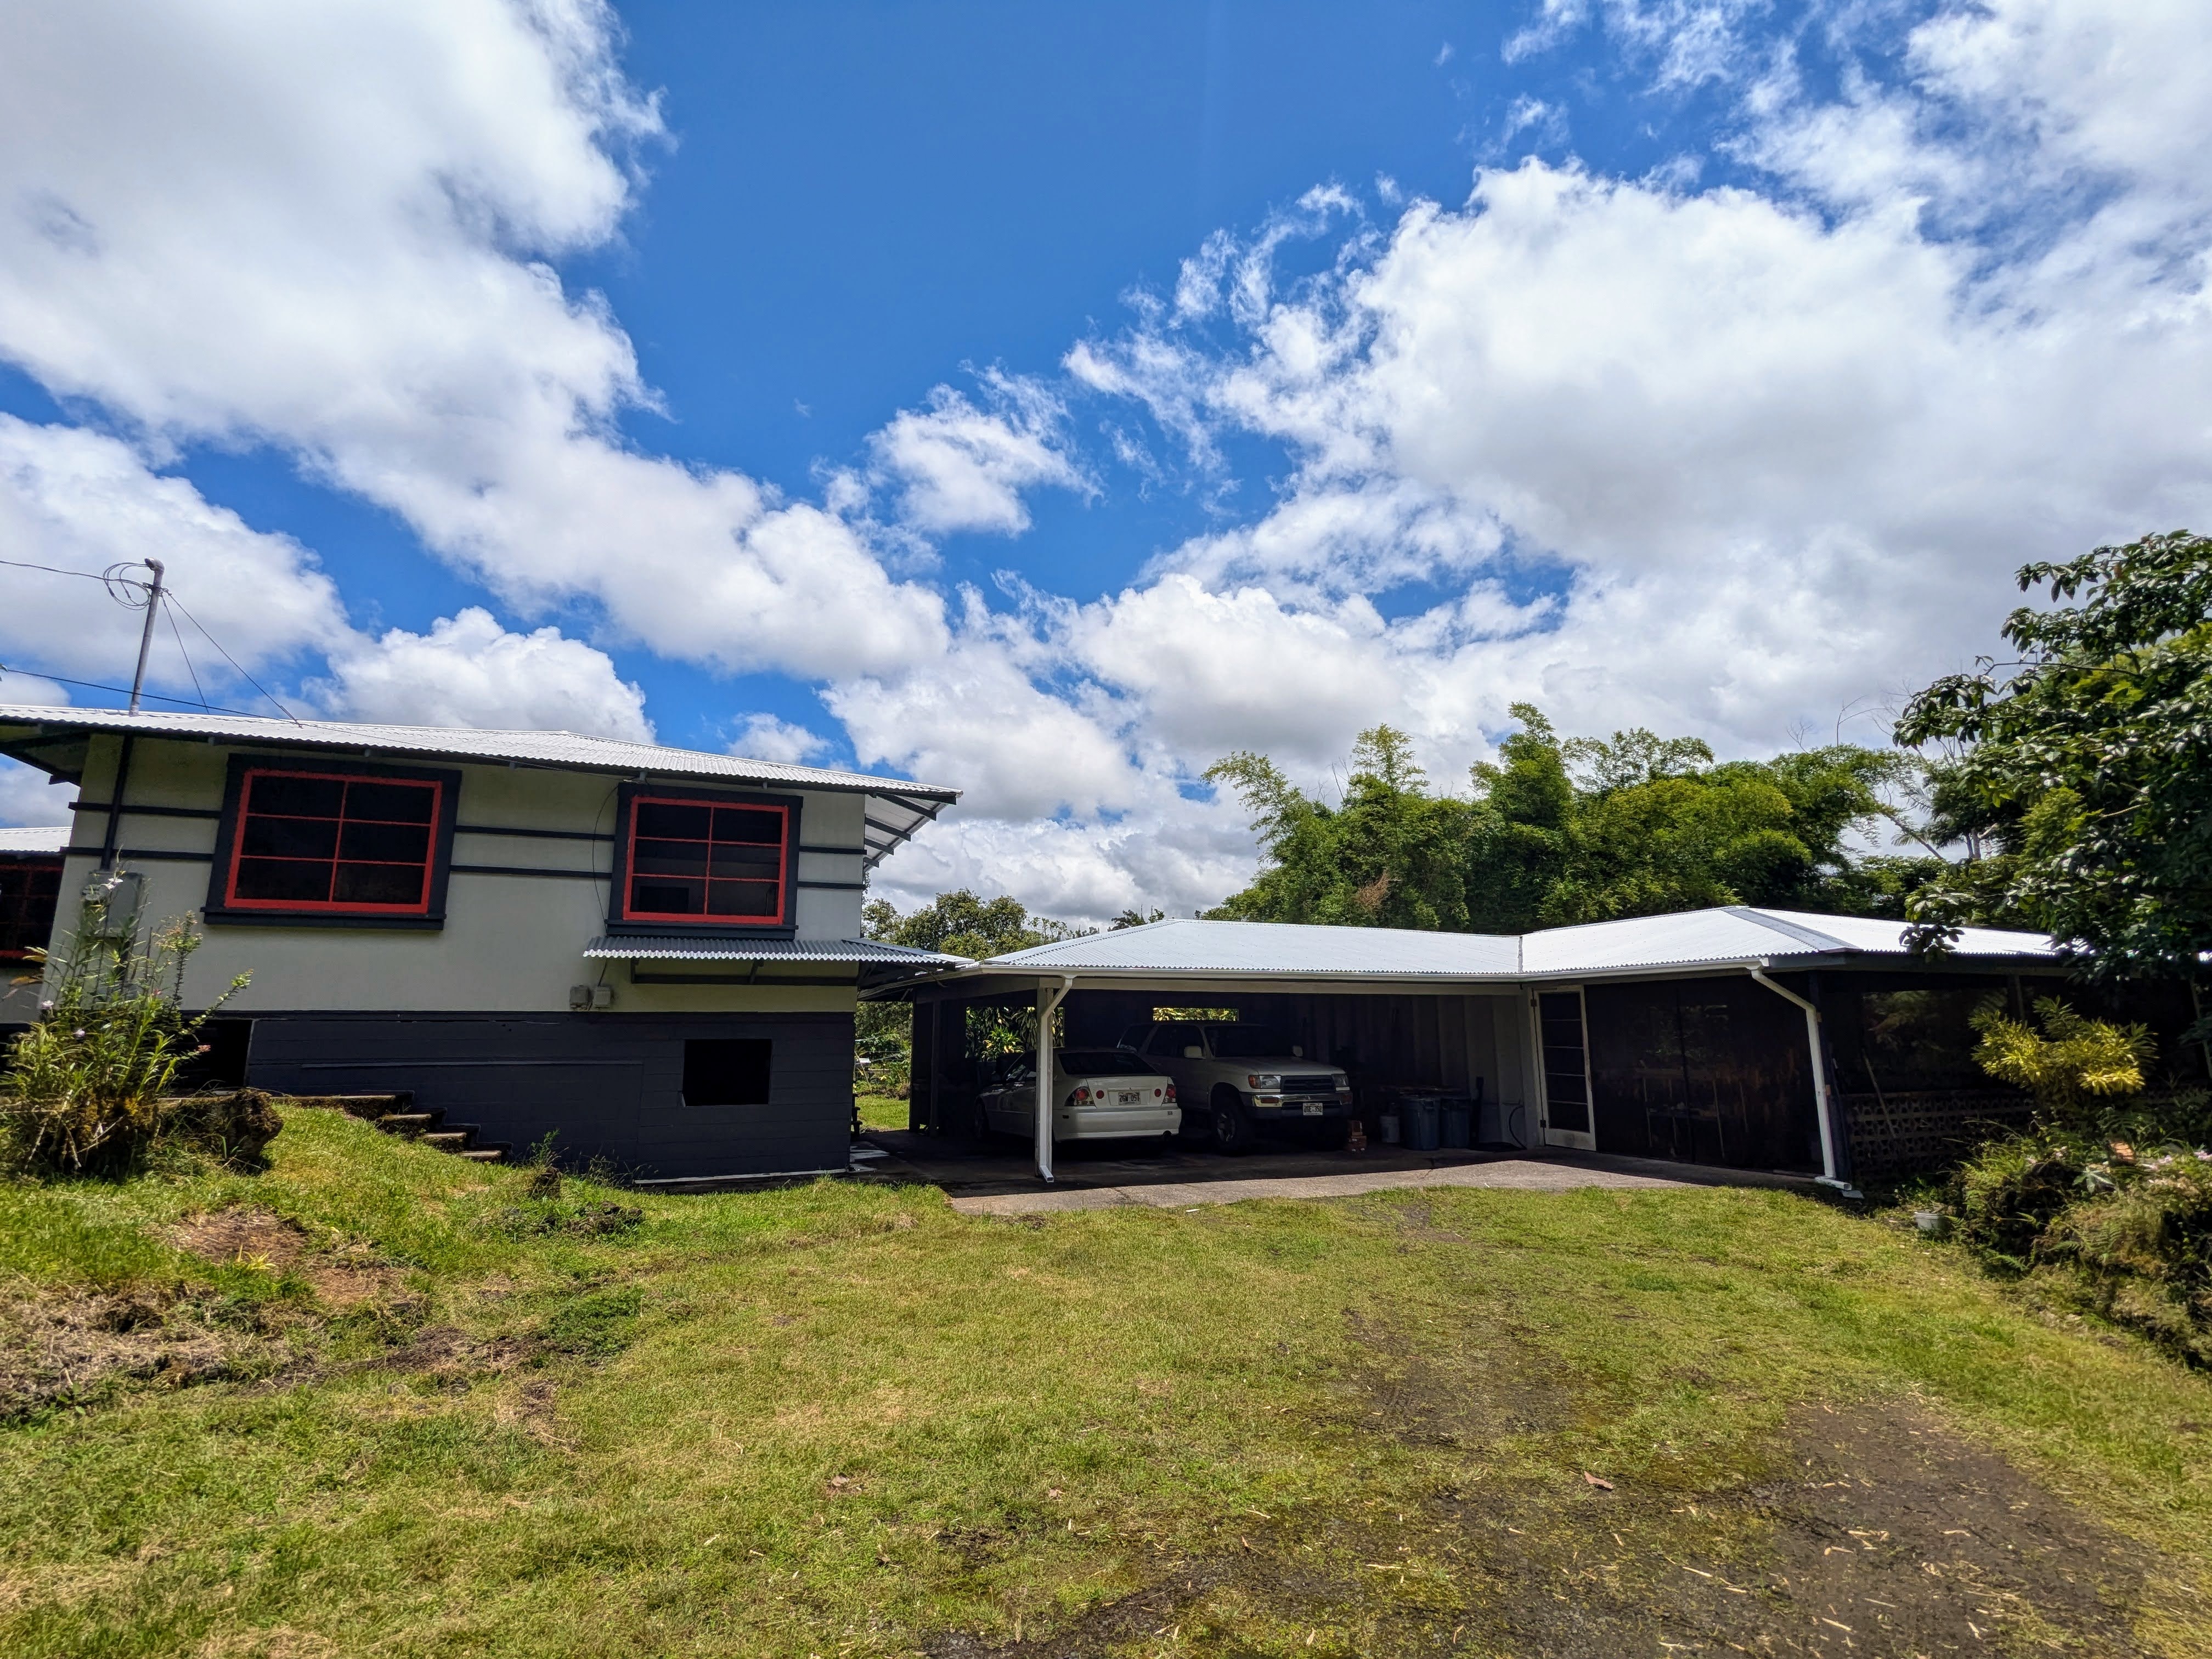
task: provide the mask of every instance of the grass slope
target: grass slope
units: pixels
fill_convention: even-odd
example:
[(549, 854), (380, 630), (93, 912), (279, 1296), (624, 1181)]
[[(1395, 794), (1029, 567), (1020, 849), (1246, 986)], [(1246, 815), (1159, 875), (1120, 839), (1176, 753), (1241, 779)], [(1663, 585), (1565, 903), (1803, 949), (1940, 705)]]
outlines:
[[(1368, 1653), (1954, 1652), (2202, 1653), (2212, 1650), (2212, 1485), (2204, 1455), (2212, 1388), (2128, 1340), (2038, 1316), (1938, 1249), (1789, 1194), (1759, 1191), (1442, 1192), (1164, 1212), (1139, 1207), (1010, 1222), (958, 1217), (933, 1191), (829, 1182), (774, 1193), (681, 1199), (603, 1193), (572, 1181), (559, 1201), (526, 1200), (524, 1173), (469, 1166), (327, 1113), (291, 1112), (269, 1174), (0, 1190), (0, 1275), (20, 1310), (70, 1298), (143, 1299), (235, 1355), (222, 1381), (111, 1380), (0, 1428), (0, 1650), (13, 1655)], [(232, 1237), (197, 1218), (244, 1209), (295, 1254), (211, 1261), (173, 1241)], [(617, 1200), (644, 1212), (629, 1231), (594, 1236), (575, 1216)]]

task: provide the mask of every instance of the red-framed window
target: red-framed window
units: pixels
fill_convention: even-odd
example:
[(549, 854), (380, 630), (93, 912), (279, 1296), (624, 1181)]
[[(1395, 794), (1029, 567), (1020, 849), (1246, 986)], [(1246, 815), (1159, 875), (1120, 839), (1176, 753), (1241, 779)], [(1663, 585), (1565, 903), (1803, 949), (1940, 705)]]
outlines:
[(47, 945), (52, 935), (64, 866), (58, 859), (51, 861), (24, 860), (0, 862), (0, 959), (21, 960), (29, 950)]
[(447, 809), (444, 781), (272, 769), (250, 769), (242, 775), (222, 902), (227, 909), (422, 917), (430, 913), (441, 826)]
[(723, 800), (641, 792), (629, 798), (625, 831), (621, 921), (778, 927), (787, 923), (793, 808), (780, 803)]

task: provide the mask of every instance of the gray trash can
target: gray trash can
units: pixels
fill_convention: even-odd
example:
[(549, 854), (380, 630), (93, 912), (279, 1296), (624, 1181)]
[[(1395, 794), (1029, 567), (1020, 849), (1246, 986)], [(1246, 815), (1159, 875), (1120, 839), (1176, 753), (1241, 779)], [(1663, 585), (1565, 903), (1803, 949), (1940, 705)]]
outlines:
[(1474, 1115), (1471, 1101), (1466, 1097), (1444, 1097), (1440, 1104), (1439, 1146), (1444, 1149), (1469, 1149), (1473, 1143)]
[(1401, 1102), (1401, 1109), (1404, 1122), (1404, 1140), (1409, 1150), (1436, 1151), (1439, 1145), (1441, 1110), (1438, 1097), (1431, 1096), (1407, 1096)]

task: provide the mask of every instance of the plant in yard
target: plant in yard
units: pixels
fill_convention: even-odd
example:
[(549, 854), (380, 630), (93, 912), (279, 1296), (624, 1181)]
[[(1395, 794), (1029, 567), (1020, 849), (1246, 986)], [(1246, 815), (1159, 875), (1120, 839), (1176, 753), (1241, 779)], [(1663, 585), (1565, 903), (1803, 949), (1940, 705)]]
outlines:
[[(135, 929), (111, 925), (123, 872), (113, 871), (89, 888), (65, 952), (58, 957), (43, 953), (45, 995), (40, 1019), (13, 1043), (10, 1068), (0, 1083), (0, 1121), (8, 1161), (27, 1172), (70, 1174), (117, 1173), (137, 1166), (166, 1134), (196, 1139), (203, 1126), (169, 1093), (180, 1066), (198, 1050), (204, 1022), (248, 982), (243, 974), (208, 1009), (189, 1014), (181, 1002), (183, 975), (200, 938), (186, 920), (165, 922), (143, 942)], [(275, 1116), (264, 1106), (235, 1126), (227, 1105), (216, 1113), (231, 1127), (274, 1133)]]
[(2039, 1115), (2049, 1124), (2080, 1126), (2099, 1102), (2139, 1095), (2145, 1086), (2145, 1069), (2154, 1057), (2154, 1044), (2146, 1027), (2137, 1024), (2124, 1026), (2085, 1017), (2055, 997), (2035, 1000), (2035, 1015), (2041, 1031), (2008, 1016), (1995, 1000), (1976, 1011), (1971, 1020), (1979, 1037), (1973, 1056), (1984, 1073), (2033, 1094)]

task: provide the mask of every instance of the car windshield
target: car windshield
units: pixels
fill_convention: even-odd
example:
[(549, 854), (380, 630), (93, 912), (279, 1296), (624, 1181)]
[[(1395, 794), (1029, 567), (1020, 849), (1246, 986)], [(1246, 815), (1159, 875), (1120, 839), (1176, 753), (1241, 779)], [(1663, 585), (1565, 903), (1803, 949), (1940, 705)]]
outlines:
[(1152, 1068), (1145, 1059), (1130, 1052), (1110, 1050), (1062, 1050), (1057, 1055), (1057, 1066), (1063, 1075), (1073, 1077), (1093, 1076), (1103, 1077), (1139, 1076), (1150, 1075)]
[(1123, 1040), (1123, 1046), (1132, 1048), (1145, 1044), (1149, 1035), (1148, 1052), (1155, 1056), (1179, 1057), (1186, 1047), (1202, 1045), (1203, 1030), (1195, 1024), (1176, 1023), (1160, 1023), (1146, 1026), (1135, 1027)]
[(1246, 1025), (1226, 1025), (1210, 1028), (1214, 1056), (1227, 1059), (1281, 1057), (1290, 1054), (1290, 1044), (1280, 1034), (1263, 1027)]

